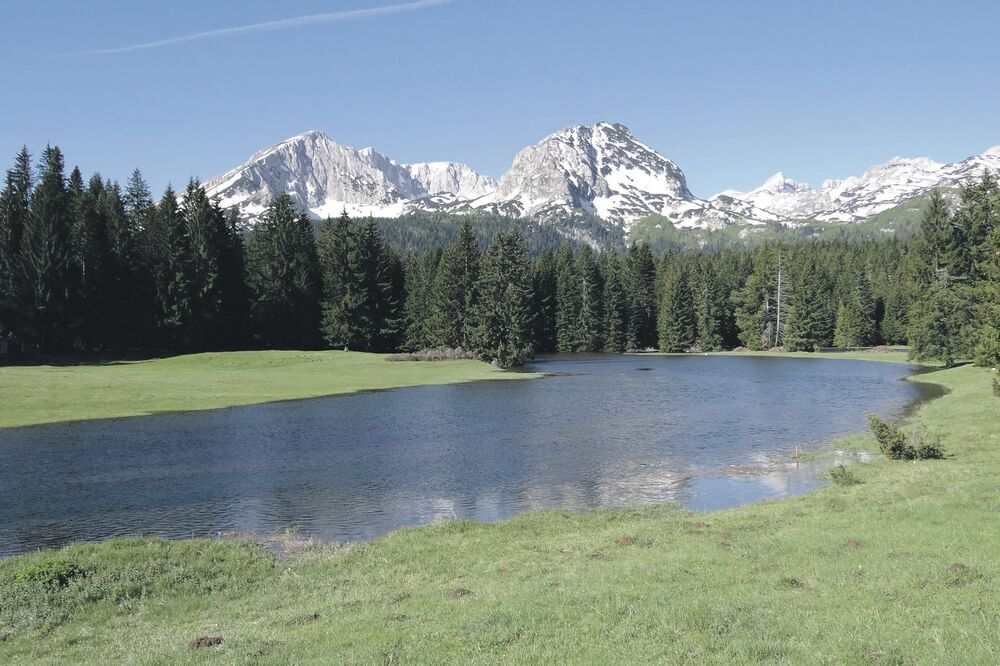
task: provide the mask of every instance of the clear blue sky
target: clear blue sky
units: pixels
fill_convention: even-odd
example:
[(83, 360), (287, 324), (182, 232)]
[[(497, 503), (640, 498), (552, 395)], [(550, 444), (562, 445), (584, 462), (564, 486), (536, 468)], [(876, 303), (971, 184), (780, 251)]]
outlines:
[(5, 166), (23, 143), (37, 154), (47, 142), (62, 146), (70, 164), (122, 180), (138, 165), (158, 192), (170, 181), (182, 185), (190, 175), (209, 178), (245, 160), (255, 150), (308, 129), (320, 129), (347, 146), (373, 146), (400, 161), (457, 160), (497, 177), (508, 167), (517, 150), (566, 125), (606, 120), (626, 123), (638, 137), (681, 165), (695, 194), (706, 196), (726, 187), (750, 190), (775, 171), (816, 185), (824, 178), (854, 175), (897, 154), (953, 161), (1000, 143), (1000, 67), (996, 64), (1000, 1), (698, 2), (527, 0), (460, 0), (336, 22), (307, 23), (272, 31), (240, 32), (115, 53), (94, 52), (209, 31), (314, 14), (379, 7), (409, 0), (170, 1), (160, 2), (34, 0), (0, 6), (0, 155)]

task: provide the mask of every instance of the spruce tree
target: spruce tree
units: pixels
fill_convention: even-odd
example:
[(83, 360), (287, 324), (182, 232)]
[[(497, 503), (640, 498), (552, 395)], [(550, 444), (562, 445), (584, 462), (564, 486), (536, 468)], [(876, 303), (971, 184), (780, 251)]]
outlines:
[(717, 351), (722, 349), (724, 342), (725, 320), (726, 315), (725, 298), (720, 284), (711, 266), (703, 265), (698, 273), (694, 286), (697, 339), (697, 346), (702, 351)]
[(323, 292), (322, 311), (322, 332), (326, 344), (337, 349), (350, 345), (350, 329), (348, 318), (346, 298), (349, 286), (354, 277), (350, 263), (350, 257), (354, 239), (351, 220), (345, 209), (336, 220), (328, 219), (324, 221), (317, 243), (317, 251), (322, 273)]
[(685, 268), (678, 262), (671, 265), (667, 270), (660, 304), (658, 320), (659, 348), (662, 353), (679, 353), (688, 351), (695, 344), (697, 332), (695, 308), (692, 293)]
[(153, 267), (157, 306), (156, 325), (158, 338), (162, 344), (171, 349), (180, 350), (190, 349), (192, 344), (191, 328), (194, 315), (195, 288), (193, 275), (191, 242), (186, 223), (177, 202), (177, 197), (172, 188), (168, 185), (153, 215), (161, 244), (158, 248)]
[(557, 352), (565, 353), (579, 351), (581, 347), (579, 318), (581, 307), (580, 283), (578, 279), (575, 260), (569, 247), (564, 244), (557, 257), (556, 300), (555, 327)]
[(962, 288), (954, 283), (947, 274), (942, 273), (929, 288), (929, 292), (912, 315), (909, 338), (911, 358), (920, 361), (937, 361), (949, 368), (960, 358), (970, 354), (973, 318), (970, 301), (962, 292)]
[(71, 286), (74, 282), (72, 252), (72, 225), (69, 196), (64, 175), (64, 162), (60, 149), (50, 146), (43, 151), (41, 172), (38, 184), (31, 196), (28, 220), (23, 233), (21, 256), (28, 293), (28, 315), (34, 342), (41, 351), (68, 349), (72, 343)]
[(577, 322), (578, 329), (577, 338), (579, 343), (578, 351), (595, 352), (603, 350), (604, 309), (603, 304), (603, 286), (599, 266), (589, 245), (584, 245), (576, 259), (576, 278), (579, 284), (580, 307)]
[(864, 336), (862, 318), (855, 305), (841, 302), (837, 310), (835, 324), (833, 342), (834, 346), (843, 349), (861, 346)]
[(533, 349), (539, 353), (551, 353), (557, 351), (557, 336), (556, 331), (557, 305), (558, 268), (555, 254), (550, 250), (544, 250), (534, 264), (532, 272), (533, 310)]
[(248, 282), (253, 294), (252, 315), (260, 343), (267, 347), (278, 348), (313, 348), (319, 343), (321, 276), (311, 224), (304, 213), (297, 213), (290, 196), (282, 193), (272, 201), (250, 240), (247, 259)]
[(832, 324), (827, 302), (827, 293), (814, 258), (809, 258), (799, 265), (790, 291), (787, 316), (783, 339), (784, 347), (790, 351), (815, 351), (820, 347), (832, 343)]
[(494, 363), (503, 368), (522, 365), (532, 352), (531, 340), (532, 334), (531, 318), (532, 302), (530, 269), (522, 237), (515, 227), (508, 233), (498, 232), (484, 256), (477, 285), (478, 300), (475, 311), (474, 348), (483, 360)]
[(623, 267), (617, 255), (609, 252), (602, 261), (604, 288), (604, 351), (615, 353), (622, 353), (627, 350), (629, 331), (630, 308), (623, 280)]
[(434, 345), (440, 347), (466, 348), (470, 347), (476, 296), (475, 288), (479, 273), (480, 251), (470, 223), (466, 220), (461, 225), (456, 242), (444, 250), (435, 278), (431, 323), (431, 335)]
[(6, 172), (3, 190), (0, 194), (0, 337), (20, 332), (24, 323), (25, 299), (26, 293), (21, 259), (22, 239), (25, 227), (28, 222), (32, 189), (31, 158), (25, 146), (16, 156), (14, 166)]
[(391, 260), (375, 221), (369, 219), (358, 231), (350, 255), (350, 266), (351, 274), (345, 298), (345, 310), (347, 314), (348, 338), (347, 345), (351, 350), (366, 351), (389, 351), (392, 337), (400, 325), (400, 304), (395, 298)]
[(639, 244), (633, 243), (628, 250), (625, 266), (625, 284), (629, 306), (629, 333), (626, 348), (638, 350), (657, 347), (657, 324), (656, 263), (649, 246), (644, 243)]

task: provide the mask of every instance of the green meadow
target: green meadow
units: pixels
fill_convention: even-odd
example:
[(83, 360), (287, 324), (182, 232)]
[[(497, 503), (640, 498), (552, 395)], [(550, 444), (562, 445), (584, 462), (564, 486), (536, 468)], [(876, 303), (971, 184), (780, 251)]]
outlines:
[[(996, 554), (1000, 505), (1000, 400), (991, 395), (991, 372), (966, 366), (921, 375), (920, 381), (940, 383), (949, 393), (923, 406), (910, 420), (940, 436), (949, 456), (939, 461), (897, 462), (881, 459), (851, 468), (858, 485), (832, 485), (808, 494), (711, 513), (691, 513), (669, 505), (577, 514), (558, 511), (530, 513), (495, 523), (455, 521), (397, 531), (365, 544), (303, 545), (287, 558), (242, 541), (128, 539), (19, 556), (0, 562), (0, 663), (435, 663), (916, 664), (1000, 664), (1000, 559)], [(189, 642), (203, 636), (222, 637), (220, 645), (189, 650)]]
[(335, 351), (251, 351), (195, 354), (146, 361), (0, 367), (0, 428), (66, 421), (143, 415), (161, 412), (210, 409), (283, 400), (307, 398), (371, 390), (494, 379), (536, 378), (536, 374), (506, 372), (476, 360), (420, 361), (392, 362), (386, 355)]

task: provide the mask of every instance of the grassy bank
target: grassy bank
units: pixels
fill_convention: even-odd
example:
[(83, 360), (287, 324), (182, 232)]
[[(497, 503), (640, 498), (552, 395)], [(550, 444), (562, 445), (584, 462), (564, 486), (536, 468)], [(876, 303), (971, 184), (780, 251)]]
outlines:
[[(590, 663), (978, 664), (1000, 662), (1000, 559), (995, 555), (1000, 498), (1000, 401), (990, 394), (991, 373), (971, 366), (921, 375), (951, 391), (920, 410), (915, 418), (942, 437), (951, 458), (915, 463), (880, 461), (854, 469), (863, 483), (714, 513), (693, 514), (663, 506), (577, 515), (556, 511), (528, 514), (498, 523), (449, 522), (425, 528), (400, 530), (367, 544), (314, 549), (281, 563), (264, 556), (255, 546), (232, 542), (128, 540), (19, 557), (0, 562), (0, 662), (285, 663), (536, 663), (547, 661)], [(223, 644), (189, 652), (187, 642), (204, 635), (222, 636)]]
[(504, 372), (486, 364), (470, 360), (427, 362), (390, 362), (386, 356), (353, 352), (256, 351), (196, 354), (146, 361), (94, 364), (0, 367), (0, 428), (75, 420), (129, 416), (169, 411), (197, 410), (400, 387), (537, 376), (526, 373)]

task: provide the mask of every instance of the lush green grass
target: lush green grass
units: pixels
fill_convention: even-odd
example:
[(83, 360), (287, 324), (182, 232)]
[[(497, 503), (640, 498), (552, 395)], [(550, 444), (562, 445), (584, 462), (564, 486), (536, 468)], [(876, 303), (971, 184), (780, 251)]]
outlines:
[(65, 421), (138, 415), (169, 411), (197, 410), (389, 388), (495, 379), (538, 377), (529, 373), (506, 372), (474, 360), (426, 362), (392, 362), (384, 355), (349, 352), (256, 351), (196, 354), (146, 361), (82, 365), (0, 367), (0, 428)]
[[(1000, 562), (996, 550), (1000, 504), (1000, 401), (990, 394), (991, 373), (969, 366), (920, 376), (949, 388), (951, 392), (921, 408), (915, 419), (941, 436), (951, 455), (946, 461), (878, 462), (851, 469), (863, 483), (715, 513), (694, 514), (664, 506), (576, 515), (555, 511), (527, 514), (499, 523), (449, 522), (425, 528), (400, 530), (367, 544), (316, 549), (281, 563), (262, 559), (253, 545), (199, 541), (175, 543), (128, 540), (19, 557), (0, 562), (0, 663), (56, 662), (225, 663), (575, 663), (1000, 664)], [(189, 653), (186, 642), (203, 635), (222, 635), (223, 645)], [(59, 588), (57, 571), (76, 572)]]

